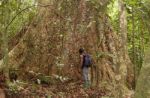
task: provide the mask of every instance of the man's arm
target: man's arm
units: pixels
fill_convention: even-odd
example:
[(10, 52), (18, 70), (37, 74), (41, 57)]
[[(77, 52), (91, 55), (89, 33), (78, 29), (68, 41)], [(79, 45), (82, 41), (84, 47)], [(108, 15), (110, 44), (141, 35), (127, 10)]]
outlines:
[(80, 65), (82, 68), (83, 62), (83, 55), (80, 55)]

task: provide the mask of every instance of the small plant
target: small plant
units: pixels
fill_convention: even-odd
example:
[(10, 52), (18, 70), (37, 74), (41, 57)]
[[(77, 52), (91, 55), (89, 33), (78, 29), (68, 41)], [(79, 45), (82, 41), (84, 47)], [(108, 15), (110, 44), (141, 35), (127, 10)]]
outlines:
[(9, 88), (9, 92), (10, 91), (14, 93), (17, 93), (19, 91), (18, 87), (16, 83), (10, 83), (8, 84)]
[(8, 90), (13, 93), (17, 93), (24, 89), (22, 83), (18, 81), (14, 82), (9, 82), (7, 83), (8, 87)]

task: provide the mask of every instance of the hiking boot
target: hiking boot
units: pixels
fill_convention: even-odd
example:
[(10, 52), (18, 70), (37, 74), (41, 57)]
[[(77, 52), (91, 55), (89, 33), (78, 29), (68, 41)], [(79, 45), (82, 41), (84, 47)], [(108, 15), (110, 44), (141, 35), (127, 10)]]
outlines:
[(83, 86), (85, 87), (83, 88), (89, 88), (90, 86), (90, 82), (86, 81)]

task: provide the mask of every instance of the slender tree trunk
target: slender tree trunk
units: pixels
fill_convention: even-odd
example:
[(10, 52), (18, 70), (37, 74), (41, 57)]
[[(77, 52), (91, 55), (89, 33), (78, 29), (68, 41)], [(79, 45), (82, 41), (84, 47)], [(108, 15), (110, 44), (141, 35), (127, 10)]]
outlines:
[(120, 98), (124, 98), (122, 97), (126, 94), (124, 93), (128, 93), (125, 91), (129, 91), (127, 90), (127, 86), (126, 81), (130, 82), (128, 84), (130, 85), (133, 81), (134, 77), (133, 70), (133, 66), (128, 55), (127, 42), (127, 22), (126, 11), (125, 4), (123, 0), (119, 0), (119, 12), (120, 28), (120, 33), (119, 31), (120, 38), (120, 42), (119, 57), (119, 69), (118, 71), (121, 76), (121, 80), (120, 81), (121, 85), (120, 85), (121, 87)]
[[(135, 25), (134, 12), (134, 6), (132, 4), (132, 44), (133, 48), (132, 46), (133, 52), (133, 56), (132, 54), (133, 58), (133, 62), (134, 66), (133, 65), (134, 71), (134, 84), (136, 84), (136, 81), (138, 73), (137, 74), (138, 70), (137, 72), (136, 60), (136, 56), (135, 45)], [(135, 86), (136, 85), (131, 85), (134, 86)], [(136, 87), (132, 87), (134, 88)]]
[(9, 11), (10, 13), (9, 5), (9, 1), (3, 1), (2, 4), (3, 2), (2, 6), (3, 4), (2, 17), (3, 18), (2, 21), (3, 19), (2, 25), (3, 29), (2, 30), (2, 40), (3, 44), (2, 42), (2, 48), (1, 46), (3, 53), (3, 58), (4, 56), (3, 63), (6, 65), (2, 67), (4, 70), (6, 77), (8, 77), (8, 70), (9, 72), (8, 68), (9, 70), (8, 61), (9, 57), (8, 59), (9, 55), (8, 57), (8, 29), (4, 27), (7, 27), (8, 22), (9, 24), (10, 18)]
[(120, 55), (119, 60), (120, 58), (120, 67), (119, 72), (122, 72), (120, 73), (122, 76), (122, 80), (125, 84), (127, 73), (127, 67), (125, 59), (126, 61), (126, 56), (127, 52), (126, 54), (127, 48), (127, 27), (126, 12), (124, 2), (121, 0), (119, 0), (119, 14), (120, 18), (119, 16), (120, 22), (120, 42), (121, 40), (120, 45), (121, 45), (120, 48), (120, 54), (121, 54), (123, 55)]

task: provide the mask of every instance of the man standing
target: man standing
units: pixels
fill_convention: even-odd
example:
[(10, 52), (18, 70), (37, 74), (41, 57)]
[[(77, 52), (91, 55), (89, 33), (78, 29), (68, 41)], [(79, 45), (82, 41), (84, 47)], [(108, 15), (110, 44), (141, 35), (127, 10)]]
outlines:
[(89, 68), (91, 65), (91, 57), (86, 53), (85, 52), (83, 48), (81, 48), (79, 49), (80, 59), (80, 63), (82, 71), (84, 83), (84, 87), (87, 87), (85, 88), (89, 87), (90, 83), (88, 73), (89, 75)]

